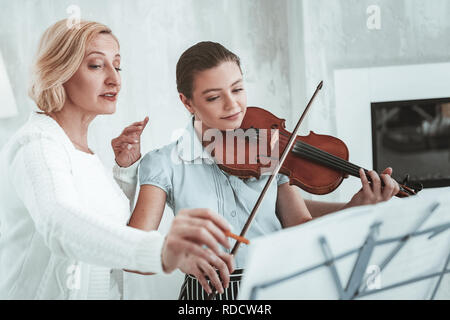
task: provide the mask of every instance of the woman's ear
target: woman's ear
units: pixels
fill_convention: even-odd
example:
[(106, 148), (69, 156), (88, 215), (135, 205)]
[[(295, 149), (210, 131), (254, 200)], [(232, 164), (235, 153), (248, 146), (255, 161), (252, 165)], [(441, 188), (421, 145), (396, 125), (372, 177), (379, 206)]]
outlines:
[(193, 115), (194, 114), (194, 110), (191, 103), (191, 100), (186, 97), (183, 93), (180, 93), (179, 96), (181, 101), (184, 105), (187, 110)]

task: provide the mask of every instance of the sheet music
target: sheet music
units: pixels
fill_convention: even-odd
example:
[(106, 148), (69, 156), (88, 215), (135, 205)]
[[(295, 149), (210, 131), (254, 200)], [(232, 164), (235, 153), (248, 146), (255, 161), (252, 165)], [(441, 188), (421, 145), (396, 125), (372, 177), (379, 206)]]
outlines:
[[(250, 291), (255, 285), (262, 284), (317, 267), (316, 268), (267, 288), (258, 290), (257, 299), (339, 299), (339, 293), (329, 268), (325, 266), (320, 267), (326, 260), (319, 241), (320, 236), (325, 238), (334, 257), (346, 256), (334, 262), (342, 285), (345, 289), (357, 258), (359, 249), (364, 243), (371, 226), (376, 222), (381, 222), (376, 239), (380, 241), (398, 238), (396, 242), (376, 245), (372, 254), (364, 280), (373, 289), (386, 287), (419, 276), (442, 271), (447, 257), (450, 251), (450, 228), (429, 239), (431, 232), (422, 235), (409, 238), (404, 245), (376, 278), (376, 269), (399, 244), (399, 238), (415, 231), (420, 224), (418, 231), (428, 230), (437, 226), (450, 223), (450, 188), (428, 189), (414, 197), (393, 200), (375, 205), (347, 209), (277, 233), (251, 240), (248, 263), (241, 287), (240, 298), (247, 299), (252, 295)], [(435, 277), (400, 287), (361, 297), (361, 299), (429, 299), (439, 277)], [(443, 276), (439, 292), (449, 297), (450, 274)]]

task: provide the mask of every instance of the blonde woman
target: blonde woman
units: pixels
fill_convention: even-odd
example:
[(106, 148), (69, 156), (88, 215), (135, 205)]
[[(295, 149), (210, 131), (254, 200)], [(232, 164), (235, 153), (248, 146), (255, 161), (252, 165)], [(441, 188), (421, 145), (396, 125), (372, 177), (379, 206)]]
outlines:
[(33, 112), (28, 121), (10, 140), (1, 152), (0, 205), (1, 234), (0, 243), (0, 299), (113, 299), (121, 297), (122, 269), (134, 270), (139, 273), (170, 272), (177, 268), (186, 273), (196, 274), (200, 279), (212, 270), (199, 270), (200, 264), (221, 270), (223, 286), (227, 287), (233, 262), (231, 256), (220, 251), (219, 244), (230, 247), (224, 232), (229, 230), (228, 223), (218, 215), (206, 209), (183, 210), (174, 220), (169, 233), (165, 238), (156, 231), (146, 232), (126, 226), (130, 213), (130, 201), (135, 191), (137, 161), (140, 157), (139, 139), (148, 119), (127, 127), (119, 138), (112, 141), (118, 167), (114, 168), (114, 179), (88, 145), (87, 139), (89, 124), (97, 115), (114, 113), (121, 86), (119, 42), (108, 27), (98, 23), (83, 21), (77, 27), (69, 29), (65, 19), (48, 28), (40, 42), (30, 94), (41, 112)]

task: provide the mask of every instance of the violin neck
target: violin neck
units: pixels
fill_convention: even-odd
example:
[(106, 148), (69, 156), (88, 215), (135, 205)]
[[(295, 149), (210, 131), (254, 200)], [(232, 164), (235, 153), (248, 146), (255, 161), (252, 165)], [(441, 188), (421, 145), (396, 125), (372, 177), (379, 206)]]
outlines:
[[(305, 159), (312, 161), (330, 168), (344, 173), (359, 178), (359, 171), (361, 167), (351, 163), (343, 159), (308, 144), (301, 141), (297, 141), (294, 145), (292, 152), (297, 155)], [(399, 183), (400, 192), (396, 195), (400, 197), (412, 195), (416, 193), (415, 190), (409, 188)], [(367, 176), (368, 181), (372, 182), (367, 169), (362, 168)], [(381, 180), (381, 185), (384, 186), (383, 180)]]
[[(312, 161), (330, 168), (344, 173), (359, 178), (359, 170), (361, 167), (351, 163), (343, 159), (308, 144), (301, 141), (297, 141), (294, 145), (292, 152), (297, 155), (305, 159)], [(369, 170), (363, 169), (367, 174)]]

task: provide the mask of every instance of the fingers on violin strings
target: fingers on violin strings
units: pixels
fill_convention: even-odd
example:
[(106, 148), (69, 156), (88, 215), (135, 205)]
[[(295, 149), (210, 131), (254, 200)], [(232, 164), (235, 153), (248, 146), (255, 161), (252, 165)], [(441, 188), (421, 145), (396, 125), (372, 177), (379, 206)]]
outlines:
[(359, 173), (362, 185), (362, 190), (364, 194), (369, 195), (371, 194), (371, 188), (368, 180), (364, 170), (361, 168), (359, 171)]
[(398, 182), (393, 178), (392, 179), (393, 169), (390, 167), (389, 167), (385, 169), (383, 173), (387, 174), (392, 182), (394, 187), (392, 191), (391, 197), (397, 195), (400, 191), (400, 186)]
[(391, 194), (391, 198), (392, 197), (396, 195), (400, 192), (400, 187), (396, 180), (394, 179), (390, 176), (388, 176), (389, 179), (393, 186)]
[(382, 173), (382, 174), (386, 174), (390, 176), (392, 175), (393, 169), (390, 167), (386, 168)]
[(381, 178), (384, 183), (384, 186), (382, 192), (382, 197), (385, 201), (390, 199), (393, 195), (393, 193), (395, 189), (394, 181), (392, 180), (388, 174), (381, 174)]
[(392, 179), (394, 184), (394, 188), (392, 196), (393, 196), (397, 195), (400, 191), (400, 185), (395, 180), (391, 178)]
[(375, 195), (375, 196), (378, 200), (381, 196), (381, 181), (379, 176), (378, 173), (372, 170), (368, 172), (371, 179), (372, 185), (372, 190)]

